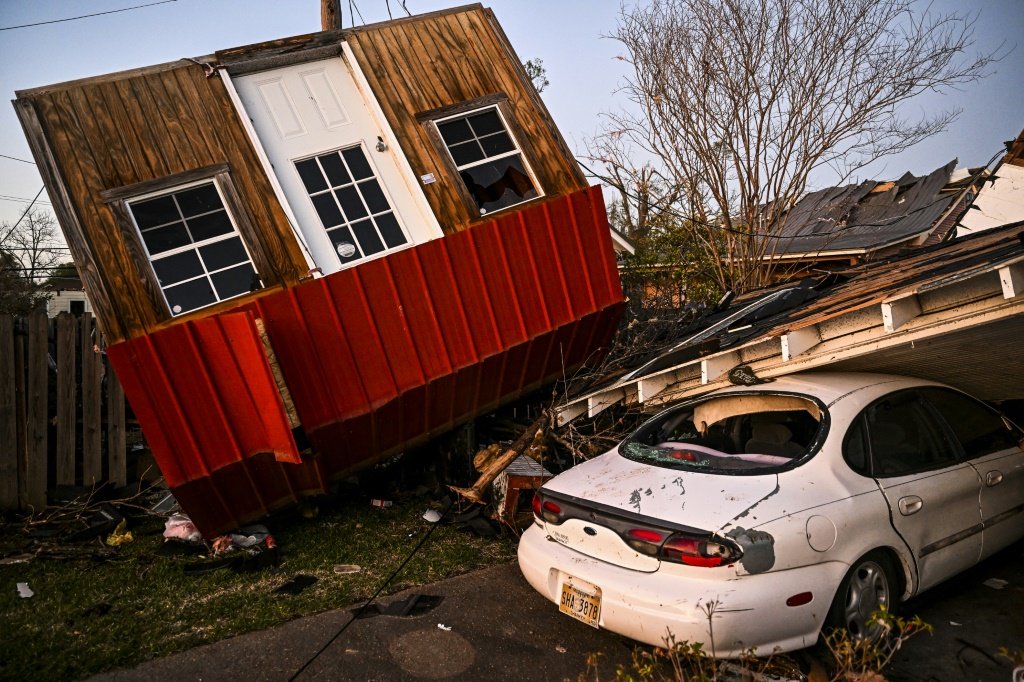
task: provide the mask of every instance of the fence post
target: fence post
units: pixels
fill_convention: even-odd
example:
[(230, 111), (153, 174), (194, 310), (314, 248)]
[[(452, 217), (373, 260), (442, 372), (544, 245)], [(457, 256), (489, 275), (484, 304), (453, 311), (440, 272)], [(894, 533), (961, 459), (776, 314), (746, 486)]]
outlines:
[(106, 366), (107, 388), (107, 440), (108, 462), (108, 477), (118, 487), (127, 485), (126, 470), (125, 401), (123, 388), (108, 361)]
[(18, 464), (19, 460), (16, 397), (16, 375), (14, 325), (14, 318), (10, 315), (0, 315), (0, 508), (10, 509), (18, 506)]
[(91, 313), (84, 313), (81, 317), (82, 393), (83, 455), (83, 486), (90, 486), (102, 481), (101, 420), (102, 416), (100, 383), (102, 366), (100, 356), (93, 351), (96, 342), (93, 338), (94, 321)]
[(47, 470), (48, 384), (48, 319), (45, 312), (34, 312), (29, 317), (27, 403), (26, 425), (27, 439), (25, 457), (19, 468), (22, 472), (21, 507), (32, 507), (34, 511), (42, 511), (46, 505)]
[(75, 485), (76, 481), (76, 386), (77, 382), (76, 375), (76, 319), (69, 313), (63, 312), (56, 317), (56, 342), (57, 386), (56, 425), (57, 429), (56, 458), (56, 481), (58, 485)]

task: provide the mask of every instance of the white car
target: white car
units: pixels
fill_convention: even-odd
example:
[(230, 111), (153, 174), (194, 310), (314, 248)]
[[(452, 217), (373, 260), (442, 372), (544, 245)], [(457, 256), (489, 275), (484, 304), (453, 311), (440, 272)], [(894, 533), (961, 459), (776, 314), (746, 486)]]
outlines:
[(572, 618), (660, 647), (669, 640), (699, 642), (717, 657), (735, 657), (753, 648), (761, 654), (813, 646), (824, 624), (847, 628), (856, 637), (875, 636), (869, 616), (882, 604), (890, 607), (952, 576), (1024, 536), (1024, 433), (992, 408), (956, 390), (923, 380), (881, 374), (799, 374), (752, 387), (731, 387), (669, 409), (650, 420), (611, 451), (574, 467), (544, 484), (534, 499), (535, 522), (522, 536), (517, 553), (522, 572), (532, 586)]

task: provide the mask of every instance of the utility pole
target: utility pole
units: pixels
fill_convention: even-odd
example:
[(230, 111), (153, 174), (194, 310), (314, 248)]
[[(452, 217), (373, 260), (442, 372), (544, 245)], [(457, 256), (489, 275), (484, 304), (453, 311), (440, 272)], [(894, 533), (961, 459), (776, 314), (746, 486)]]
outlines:
[(330, 30), (334, 30), (342, 28), (341, 0), (321, 0), (321, 18), (322, 30), (326, 31)]

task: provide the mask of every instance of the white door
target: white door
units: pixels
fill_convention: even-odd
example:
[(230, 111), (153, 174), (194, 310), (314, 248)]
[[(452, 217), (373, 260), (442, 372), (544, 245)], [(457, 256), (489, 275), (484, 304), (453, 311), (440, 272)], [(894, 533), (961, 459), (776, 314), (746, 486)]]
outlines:
[(326, 275), (345, 266), (441, 235), (438, 226), (398, 156), (399, 151), (386, 143), (383, 128), (359, 89), (347, 64), (339, 57), (269, 70), (233, 79), (236, 89), (318, 266)]

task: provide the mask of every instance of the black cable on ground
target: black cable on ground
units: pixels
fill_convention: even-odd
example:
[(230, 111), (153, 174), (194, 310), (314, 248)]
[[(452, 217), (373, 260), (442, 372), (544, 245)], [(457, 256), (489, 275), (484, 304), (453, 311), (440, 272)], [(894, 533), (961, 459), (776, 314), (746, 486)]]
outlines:
[(381, 584), (377, 590), (358, 610), (348, 621), (344, 623), (332, 637), (290, 677), (288, 682), (293, 682), (328, 648), (339, 638), (352, 623), (359, 619), (365, 611), (380, 595), (387, 586), (404, 568), (431, 536), (434, 531), (443, 521), (454, 505), (457, 498), (453, 498), (441, 514), (440, 518), (432, 525), (409, 554), (387, 579)]

